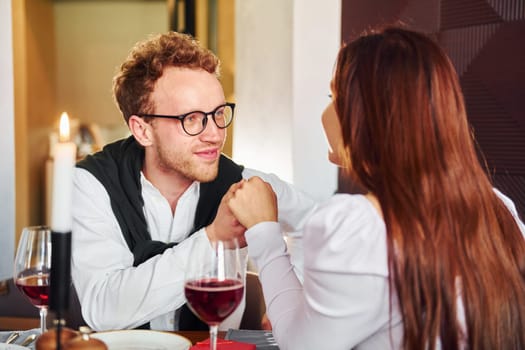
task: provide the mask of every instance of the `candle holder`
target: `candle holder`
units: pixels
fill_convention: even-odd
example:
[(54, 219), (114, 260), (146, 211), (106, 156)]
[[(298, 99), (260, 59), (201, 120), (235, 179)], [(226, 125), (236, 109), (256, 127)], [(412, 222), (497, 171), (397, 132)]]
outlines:
[(65, 315), (69, 307), (71, 276), (71, 232), (61, 232), (51, 231), (51, 238), (52, 248), (51, 261), (50, 284), (50, 308), (55, 314), (57, 338), (56, 350), (60, 350), (60, 335), (62, 327), (65, 325)]

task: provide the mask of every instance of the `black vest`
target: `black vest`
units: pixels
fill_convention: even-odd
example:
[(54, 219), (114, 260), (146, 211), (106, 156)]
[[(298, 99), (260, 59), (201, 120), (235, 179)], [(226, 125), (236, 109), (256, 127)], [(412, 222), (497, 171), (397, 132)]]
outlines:
[[(140, 173), (142, 169), (144, 158), (144, 149), (131, 137), (106, 145), (103, 150), (87, 157), (77, 163), (77, 167), (85, 169), (95, 176), (105, 188), (109, 195), (112, 209), (128, 246), (134, 257), (134, 266), (137, 266), (152, 257), (177, 244), (176, 242), (167, 243), (152, 240), (147, 225), (143, 210), (144, 202), (141, 193)], [(220, 158), (218, 176), (214, 181), (200, 184), (200, 194), (193, 227), (191, 234), (212, 223), (216, 215), (221, 199), (232, 184), (241, 180), (243, 168), (222, 154)], [(179, 323), (179, 330), (207, 330), (208, 326), (197, 318), (188, 308), (185, 304), (182, 308)], [(150, 328), (148, 323), (138, 328)]]

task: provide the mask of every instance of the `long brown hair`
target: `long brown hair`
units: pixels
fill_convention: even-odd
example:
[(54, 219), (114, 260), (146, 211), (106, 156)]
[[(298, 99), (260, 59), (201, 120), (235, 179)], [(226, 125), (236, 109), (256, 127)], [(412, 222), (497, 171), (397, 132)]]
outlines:
[[(463, 341), (471, 349), (525, 349), (525, 241), (512, 215), (496, 195), (490, 181), (479, 162), (466, 116), (464, 101), (455, 70), (443, 50), (431, 39), (423, 34), (396, 27), (390, 27), (364, 35), (342, 48), (338, 56), (334, 79), (336, 110), (340, 120), (345, 148), (356, 179), (379, 200), (386, 224), (391, 284), (398, 298), (404, 324), (404, 349), (433, 349), (439, 339), (444, 349), (458, 349)], [(465, 335), (457, 318), (463, 318), (463, 311), (458, 309), (458, 299), (463, 302), (466, 327)]]

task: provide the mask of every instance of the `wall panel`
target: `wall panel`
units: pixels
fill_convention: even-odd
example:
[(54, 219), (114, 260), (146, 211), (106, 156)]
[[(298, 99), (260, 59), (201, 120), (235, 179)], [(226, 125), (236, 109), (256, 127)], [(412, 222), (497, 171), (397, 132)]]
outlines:
[[(408, 24), (411, 28), (435, 35), (442, 46), (449, 55), (458, 72), (465, 97), (467, 113), (479, 146), (487, 162), (489, 172), (495, 185), (514, 200), (522, 217), (525, 215), (525, 39), (525, 0), (416, 0), (408, 1), (396, 0), (388, 1), (388, 5), (378, 0), (368, 2), (355, 0), (342, 0), (342, 37), (346, 38), (353, 33), (358, 33), (367, 27), (382, 23), (393, 23), (400, 20)], [(339, 180), (339, 191), (345, 192), (357, 191), (348, 179), (340, 173)]]

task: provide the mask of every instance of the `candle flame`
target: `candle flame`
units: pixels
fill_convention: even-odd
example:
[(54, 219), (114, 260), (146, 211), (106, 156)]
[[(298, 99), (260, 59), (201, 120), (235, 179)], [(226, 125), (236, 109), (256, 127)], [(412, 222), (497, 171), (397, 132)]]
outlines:
[(65, 142), (69, 141), (70, 137), (70, 131), (69, 118), (67, 113), (63, 112), (60, 119), (59, 130), (59, 141), (61, 142)]

